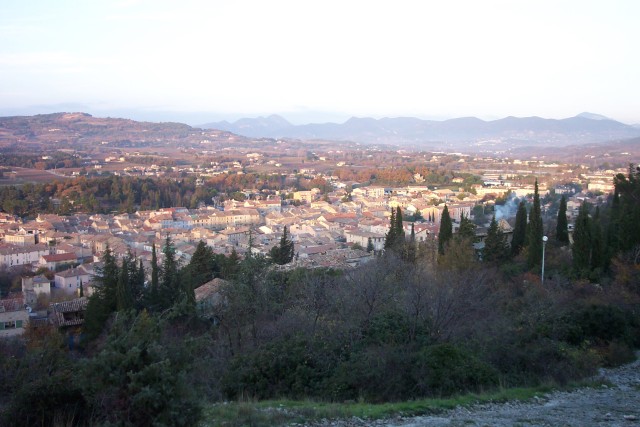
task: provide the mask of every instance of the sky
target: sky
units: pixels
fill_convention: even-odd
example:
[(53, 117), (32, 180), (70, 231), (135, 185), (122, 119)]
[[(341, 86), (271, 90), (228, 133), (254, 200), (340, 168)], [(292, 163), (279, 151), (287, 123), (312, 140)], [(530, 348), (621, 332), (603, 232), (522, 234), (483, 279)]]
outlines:
[(294, 0), (214, 0), (206, 1), (122, 0), (100, 1), (0, 0), (0, 115), (28, 114), (61, 111), (84, 111), (98, 116), (117, 115), (139, 119), (184, 121), (191, 124), (279, 113), (294, 123), (346, 120), (350, 116), (390, 117), (407, 116), (433, 119), (472, 116), (490, 120), (508, 116), (566, 118), (588, 110), (627, 123), (640, 123), (640, 3), (636, 0), (481, 0), (422, 1)]

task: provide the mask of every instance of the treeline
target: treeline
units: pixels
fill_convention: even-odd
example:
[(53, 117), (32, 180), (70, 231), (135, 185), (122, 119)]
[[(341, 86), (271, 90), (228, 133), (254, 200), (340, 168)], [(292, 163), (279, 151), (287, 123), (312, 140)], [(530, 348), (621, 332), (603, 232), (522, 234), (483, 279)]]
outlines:
[(45, 154), (29, 155), (14, 153), (4, 153), (0, 153), (0, 164), (4, 166), (11, 166), (43, 170), (46, 170), (58, 168), (70, 168), (82, 166), (82, 161), (80, 158), (59, 152), (46, 153), (46, 160), (42, 158)]
[[(46, 184), (26, 184), (22, 186), (8, 186), (0, 188), (0, 207), (5, 212), (23, 217), (28, 216), (32, 217), (40, 213), (55, 213), (66, 215), (76, 212), (94, 213), (127, 212), (131, 213), (139, 209), (146, 210), (167, 207), (182, 206), (195, 209), (200, 203), (211, 204), (211, 198), (218, 193), (213, 187), (196, 186), (194, 177), (177, 180), (166, 178), (145, 178), (110, 176), (108, 177), (92, 178), (80, 177), (76, 179)], [(53, 199), (58, 199), (60, 203), (55, 205)]]
[[(120, 176), (94, 177), (81, 176), (72, 180), (59, 181), (43, 184), (28, 183), (21, 186), (0, 186), (0, 209), (5, 212), (23, 217), (33, 217), (40, 213), (53, 213), (67, 215), (77, 212), (92, 213), (131, 212), (179, 206), (193, 209), (202, 203), (211, 205), (213, 196), (222, 195), (229, 197), (247, 188), (262, 190), (278, 190), (291, 187), (300, 190), (319, 188), (325, 192), (331, 191), (331, 187), (324, 179), (297, 177), (291, 180), (279, 175), (248, 174), (221, 174), (209, 179), (204, 186), (197, 186), (195, 177), (178, 178), (124, 177)], [(58, 199), (55, 204), (53, 199)]]

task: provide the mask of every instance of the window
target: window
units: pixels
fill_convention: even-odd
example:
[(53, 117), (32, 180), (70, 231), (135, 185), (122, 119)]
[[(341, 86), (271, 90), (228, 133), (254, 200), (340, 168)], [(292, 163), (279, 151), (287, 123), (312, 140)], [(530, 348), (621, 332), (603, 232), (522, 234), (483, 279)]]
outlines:
[(16, 322), (14, 321), (9, 321), (7, 322), (0, 322), (0, 329), (15, 329), (16, 327)]

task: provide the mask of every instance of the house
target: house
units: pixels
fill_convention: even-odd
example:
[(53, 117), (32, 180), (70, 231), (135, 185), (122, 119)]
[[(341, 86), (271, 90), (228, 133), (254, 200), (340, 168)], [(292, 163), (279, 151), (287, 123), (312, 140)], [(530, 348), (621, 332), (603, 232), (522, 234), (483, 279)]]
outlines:
[(50, 295), (51, 293), (51, 282), (45, 275), (39, 275), (34, 277), (22, 277), (21, 281), (22, 283), (22, 290), (23, 296), (25, 303), (30, 304), (35, 304), (39, 295), (41, 294)]
[(39, 262), (40, 266), (46, 267), (50, 270), (55, 271), (66, 266), (71, 266), (77, 263), (78, 259), (75, 253), (59, 253), (61, 254), (41, 255)]
[(383, 251), (386, 238), (385, 235), (380, 234), (366, 231), (358, 230), (351, 230), (344, 233), (347, 243), (359, 244), (361, 248), (366, 249), (370, 240), (375, 251)]
[(41, 257), (50, 253), (50, 249), (47, 245), (41, 244), (35, 245), (27, 245), (23, 246), (11, 245), (6, 245), (0, 246), (0, 266), (10, 267), (20, 265), (28, 265), (36, 263)]
[(61, 271), (55, 274), (54, 278), (55, 288), (63, 289), (67, 292), (70, 293), (76, 292), (79, 288), (81, 284), (86, 285), (91, 281), (93, 274), (93, 269), (89, 270), (83, 265), (80, 266)]
[(0, 300), (0, 338), (4, 338), (17, 336), (23, 334), (29, 318), (29, 313), (26, 309), (22, 295), (16, 297)]
[(84, 317), (88, 300), (86, 297), (81, 297), (73, 300), (51, 304), (50, 308), (51, 310), (51, 320), (54, 325), (60, 328), (64, 328), (82, 325), (84, 322)]
[(219, 278), (216, 278), (200, 286), (194, 290), (197, 311), (201, 315), (211, 319), (213, 321), (217, 320), (216, 311), (217, 307), (221, 305), (223, 297), (220, 291), (222, 286), (229, 282)]
[(9, 244), (13, 244), (21, 246), (31, 245), (35, 245), (37, 243), (36, 234), (32, 233), (25, 232), (23, 229), (14, 234), (9, 233), (4, 235), (4, 241)]

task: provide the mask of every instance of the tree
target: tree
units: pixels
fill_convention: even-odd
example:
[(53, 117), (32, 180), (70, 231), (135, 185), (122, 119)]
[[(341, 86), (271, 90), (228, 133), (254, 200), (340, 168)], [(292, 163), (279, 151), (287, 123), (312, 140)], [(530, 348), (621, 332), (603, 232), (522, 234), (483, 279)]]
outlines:
[(467, 240), (474, 243), (476, 237), (475, 234), (476, 225), (467, 217), (463, 214), (461, 217), (460, 224), (458, 231), (459, 238)]
[(130, 283), (131, 273), (131, 263), (135, 268), (135, 260), (129, 257), (123, 257), (117, 284), (116, 300), (117, 311), (126, 311), (132, 309), (134, 305), (133, 297), (131, 291)]
[(534, 197), (533, 204), (530, 211), (527, 237), (527, 264), (530, 269), (535, 267), (541, 264), (542, 256), (542, 248), (543, 226), (541, 214), (540, 202), (537, 178), (535, 184)]
[(87, 400), (93, 418), (91, 424), (133, 426), (192, 426), (197, 424), (201, 413), (197, 390), (186, 380), (195, 360), (191, 353), (195, 347), (193, 339), (172, 340), (162, 333), (170, 326), (144, 311), (138, 315), (123, 313), (116, 318), (105, 345), (94, 357), (83, 360), (78, 375), (83, 397)]
[(397, 240), (396, 216), (396, 211), (392, 207), (391, 211), (390, 222), (390, 227), (385, 237), (384, 249), (387, 250), (393, 248)]
[(511, 243), (511, 254), (514, 256), (518, 255), (524, 246), (525, 245), (527, 230), (527, 213), (524, 201), (521, 201), (518, 206), (515, 222), (514, 230)]
[(398, 205), (396, 208), (396, 225), (395, 223), (397, 239), (397, 244), (402, 245), (405, 241), (405, 234), (403, 226), (403, 215), (400, 207)]
[(169, 308), (178, 300), (180, 295), (179, 273), (178, 263), (176, 259), (176, 254), (175, 247), (169, 236), (167, 235), (163, 249), (163, 253), (164, 257), (162, 265), (159, 289), (158, 308), (159, 310), (163, 310)]
[(285, 225), (279, 244), (274, 246), (269, 252), (269, 256), (270, 256), (273, 262), (279, 265), (284, 265), (290, 263), (293, 259), (295, 252), (294, 245), (293, 241), (289, 238), (288, 233), (287, 227)]
[(584, 276), (588, 273), (591, 263), (591, 254), (592, 234), (591, 223), (588, 212), (589, 210), (587, 202), (583, 202), (579, 210), (579, 212), (575, 222), (575, 226), (573, 236), (572, 254), (573, 256), (573, 268), (579, 275)]
[(374, 246), (371, 237), (369, 237), (367, 243), (366, 251), (370, 253), (374, 251)]
[(440, 255), (443, 255), (447, 244), (451, 239), (453, 235), (452, 228), (452, 222), (449, 213), (447, 205), (445, 205), (442, 214), (440, 223), (440, 227), (438, 237), (438, 251)]
[(565, 196), (563, 195), (560, 202), (558, 213), (556, 229), (556, 239), (561, 245), (565, 245), (569, 243), (568, 227), (567, 218), (567, 204)]
[(411, 224), (411, 229), (409, 241), (405, 243), (404, 257), (408, 262), (414, 263), (417, 258), (417, 244), (415, 236), (415, 232), (414, 223)]
[(186, 266), (189, 269), (195, 288), (213, 279), (216, 268), (216, 261), (212, 250), (202, 239), (198, 244), (189, 264)]
[(591, 255), (590, 266), (592, 271), (604, 269), (605, 264), (605, 249), (602, 228), (600, 224), (600, 211), (597, 205), (595, 213), (591, 222)]
[(498, 225), (494, 215), (492, 218), (485, 241), (485, 245), (483, 251), (483, 261), (489, 263), (497, 263), (506, 259), (507, 255), (507, 250), (506, 237)]
[(149, 306), (153, 308), (159, 303), (159, 269), (155, 241), (152, 247), (151, 272), (151, 282), (149, 290), (148, 299)]
[(627, 178), (622, 174), (618, 174), (614, 179), (614, 183), (616, 191), (619, 195), (620, 200), (619, 213), (617, 216), (617, 223), (618, 231), (617, 236), (618, 240), (619, 250), (624, 251), (630, 250), (640, 243), (640, 221), (637, 220), (640, 218), (640, 167), (632, 165), (630, 165)]
[(105, 324), (110, 316), (117, 308), (117, 292), (119, 277), (119, 269), (115, 258), (108, 245), (102, 257), (103, 266), (97, 269), (97, 273), (94, 279), (94, 292), (89, 299), (85, 315), (85, 321), (83, 329), (87, 337), (90, 339), (97, 337), (102, 331)]

